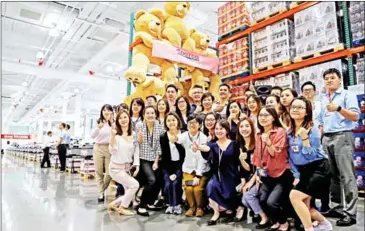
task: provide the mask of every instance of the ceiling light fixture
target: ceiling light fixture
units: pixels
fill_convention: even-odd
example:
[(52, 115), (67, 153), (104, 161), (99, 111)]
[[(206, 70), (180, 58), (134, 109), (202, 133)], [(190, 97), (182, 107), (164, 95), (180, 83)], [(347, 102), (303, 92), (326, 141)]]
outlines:
[(41, 51), (40, 51), (36, 53), (36, 58), (39, 59), (43, 59), (44, 57), (44, 53)]
[(74, 91), (75, 93), (79, 93), (80, 91), (77, 87)]
[(25, 80), (22, 84), (23, 87), (27, 87), (28, 85), (28, 84)]
[(56, 28), (52, 28), (54, 29), (50, 29), (49, 34), (49, 36), (57, 38), (55, 37), (58, 37), (60, 35), (59, 30)]

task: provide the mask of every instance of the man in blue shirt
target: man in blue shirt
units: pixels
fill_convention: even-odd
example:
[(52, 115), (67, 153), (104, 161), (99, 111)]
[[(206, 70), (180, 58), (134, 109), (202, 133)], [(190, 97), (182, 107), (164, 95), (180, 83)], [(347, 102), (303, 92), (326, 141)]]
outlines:
[(66, 129), (66, 125), (65, 123), (61, 123), (59, 126), (59, 128), (61, 131), (60, 138), (57, 144), (59, 160), (60, 162), (60, 172), (64, 172), (66, 169), (66, 163), (67, 145), (67, 139), (68, 141), (67, 132), (64, 130)]
[(321, 98), (321, 112), (319, 120), (319, 125), (322, 129), (324, 134), (322, 142), (324, 150), (329, 158), (332, 178), (331, 181), (331, 197), (333, 204), (339, 204), (330, 210), (329, 215), (342, 218), (336, 222), (336, 226), (350, 226), (356, 223), (356, 218), (358, 195), (358, 190), (356, 182), (354, 165), (353, 161), (354, 145), (352, 129), (354, 129), (354, 122), (359, 119), (360, 111), (357, 100), (356, 95), (342, 88), (342, 83), (341, 74), (337, 69), (331, 68), (324, 72), (323, 76), (325, 85), (327, 92)]

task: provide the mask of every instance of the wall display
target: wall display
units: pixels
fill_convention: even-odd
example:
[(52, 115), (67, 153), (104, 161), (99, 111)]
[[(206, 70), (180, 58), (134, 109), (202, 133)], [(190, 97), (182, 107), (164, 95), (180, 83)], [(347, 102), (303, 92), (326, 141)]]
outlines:
[(358, 59), (357, 57), (355, 66), (356, 82), (358, 84), (363, 84), (365, 83), (364, 79), (365, 71), (365, 58), (363, 57), (359, 58)]
[(253, 22), (260, 21), (264, 19), (277, 13), (282, 12), (288, 9), (290, 2), (285, 2), (281, 1), (283, 2), (252, 2), (250, 6), (251, 12), (251, 18)]
[(250, 16), (248, 8), (245, 2), (242, 2), (238, 1), (236, 2), (228, 2), (226, 3), (222, 6), (218, 8), (218, 35), (221, 36), (240, 28), (244, 27), (248, 27), (250, 24)]
[(230, 76), (237, 75), (243, 72), (248, 72), (249, 70), (248, 39), (247, 37), (244, 37), (228, 44), (224, 44), (219, 47), (219, 74), (222, 78), (226, 78)]
[(338, 27), (337, 22), (336, 9), (335, 2), (321, 2), (311, 7), (299, 12), (294, 15), (295, 29), (295, 41), (296, 53), (297, 57), (301, 57), (334, 48), (340, 44), (339, 37)]
[(268, 26), (260, 30), (256, 31), (252, 33), (253, 62), (254, 74), (256, 71), (254, 70), (283, 63), (289, 64), (295, 56), (294, 41), (294, 27), (293, 22), (287, 19), (283, 20)]
[(364, 21), (365, 15), (365, 4), (362, 0), (358, 2), (350, 2), (349, 13), (349, 17), (353, 43), (354, 46), (360, 46), (364, 44), (365, 30), (365, 19)]
[(339, 70), (342, 70), (342, 64), (341, 60), (335, 60), (333, 61), (324, 63), (303, 68), (298, 70), (299, 76), (299, 86), (301, 86), (304, 82), (311, 81), (316, 85), (317, 92), (316, 96), (316, 100), (320, 100), (320, 94), (325, 92), (323, 81), (323, 74), (327, 69), (331, 68), (335, 68)]

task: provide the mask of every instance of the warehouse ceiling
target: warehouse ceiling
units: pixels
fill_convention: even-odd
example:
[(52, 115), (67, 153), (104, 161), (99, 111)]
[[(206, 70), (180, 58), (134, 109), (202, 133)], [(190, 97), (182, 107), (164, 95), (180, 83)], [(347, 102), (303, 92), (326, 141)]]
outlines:
[[(130, 13), (142, 9), (157, 7), (163, 9), (163, 2), (2, 2), (1, 22), (2, 38), (2, 85), (1, 90), (3, 123), (30, 124), (37, 120), (41, 114), (41, 109), (45, 112), (44, 116), (53, 118), (61, 113), (63, 102), (67, 102), (67, 113), (73, 113), (75, 108), (75, 96), (82, 95), (82, 113), (97, 113), (103, 103), (118, 104), (126, 94), (126, 81), (122, 78), (128, 64), (128, 50), (130, 23)], [(185, 20), (189, 26), (209, 34), (212, 42), (210, 46), (214, 46), (217, 39), (217, 8), (223, 3), (215, 2), (192, 2), (191, 11)]]

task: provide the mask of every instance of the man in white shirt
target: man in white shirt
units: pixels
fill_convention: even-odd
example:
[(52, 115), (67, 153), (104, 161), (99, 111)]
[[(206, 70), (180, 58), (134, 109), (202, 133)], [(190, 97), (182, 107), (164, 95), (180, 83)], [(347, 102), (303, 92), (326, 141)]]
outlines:
[[(41, 163), (41, 168), (50, 168), (51, 166), (50, 160), (49, 157), (49, 151), (52, 144), (52, 137), (53, 133), (50, 131), (48, 131), (47, 134), (48, 135), (44, 137), (43, 144), (43, 150), (44, 154)], [(47, 162), (47, 167), (45, 167), (45, 165)]]
[(314, 101), (315, 95), (317, 94), (316, 89), (316, 87), (314, 83), (310, 81), (306, 81), (308, 82), (303, 83), (301, 87), (302, 95), (308, 100), (312, 103), (313, 116), (313, 120), (316, 126), (318, 126), (318, 120), (320, 115), (321, 109), (321, 103), (318, 101)]
[(227, 106), (231, 97), (231, 88), (228, 84), (224, 83), (222, 83), (219, 87), (219, 99), (213, 106), (213, 110), (221, 115), (222, 118), (226, 118), (226, 114)]

